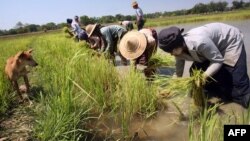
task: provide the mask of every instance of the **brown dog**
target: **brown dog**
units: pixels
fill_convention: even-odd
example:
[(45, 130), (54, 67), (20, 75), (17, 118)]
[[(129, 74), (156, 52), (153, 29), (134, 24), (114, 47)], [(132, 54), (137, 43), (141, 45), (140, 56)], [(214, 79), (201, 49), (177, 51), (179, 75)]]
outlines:
[(27, 75), (28, 71), (26, 70), (26, 66), (30, 66), (34, 67), (38, 65), (36, 61), (33, 58), (31, 54), (32, 53), (32, 49), (31, 49), (27, 51), (18, 52), (16, 55), (9, 58), (6, 63), (5, 69), (5, 73), (6, 73), (8, 78), (11, 82), (14, 88), (17, 92), (17, 93), (20, 97), (22, 101), (23, 99), (23, 98), (21, 93), (19, 89), (18, 82), (17, 82), (20, 77), (22, 76), (24, 79), (25, 84), (26, 86), (27, 92), (29, 92), (29, 88), (30, 86)]

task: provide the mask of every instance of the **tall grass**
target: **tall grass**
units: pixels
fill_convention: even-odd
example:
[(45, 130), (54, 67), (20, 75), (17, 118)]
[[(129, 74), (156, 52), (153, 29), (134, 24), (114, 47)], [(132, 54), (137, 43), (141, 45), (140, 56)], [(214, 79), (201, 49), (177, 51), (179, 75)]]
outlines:
[(116, 120), (121, 121), (121, 126), (123, 133), (123, 137), (128, 137), (129, 125), (135, 116), (139, 117), (143, 119), (146, 119), (150, 117), (156, 112), (157, 104), (156, 94), (157, 92), (155, 85), (144, 80), (146, 79), (143, 74), (136, 71), (135, 71), (133, 67), (131, 67), (129, 73), (129, 74), (122, 78), (120, 79), (123, 79), (119, 82), (118, 87), (116, 93), (112, 97), (114, 113), (116, 116)]
[(212, 107), (206, 107), (202, 113), (201, 112), (198, 118), (191, 116), (189, 124), (189, 140), (196, 141), (214, 141), (212, 140), (221, 141), (223, 140), (223, 124), (221, 120), (219, 115), (217, 114), (216, 109), (217, 109), (219, 105), (216, 105)]
[[(41, 67), (37, 71), (40, 77), (37, 81), (44, 85), (45, 93), (46, 97), (42, 96), (41, 101), (37, 115), (38, 119), (36, 129), (36, 136), (42, 140), (68, 139), (69, 138), (74, 139), (79, 137), (79, 135), (72, 131), (88, 131), (91, 129), (78, 128), (79, 124), (84, 121), (81, 119), (87, 119), (93, 115), (102, 115), (102, 113), (111, 113), (115, 119), (123, 121), (116, 124), (121, 123), (125, 129), (129, 122), (137, 112), (145, 114), (151, 113), (155, 111), (155, 96), (154, 89), (151, 89), (145, 80), (140, 74), (133, 72), (130, 73), (129, 78), (123, 79), (119, 77), (115, 67), (102, 57), (92, 56), (94, 54), (84, 46), (76, 46), (75, 43), (67, 42), (57, 39), (60, 42), (54, 42), (56, 37), (53, 38), (53, 43), (48, 39), (41, 39), (37, 44), (36, 43), (38, 50), (45, 48), (48, 50), (40, 51), (47, 56), (41, 57), (37, 53)], [(67, 132), (74, 133), (74, 136), (65, 136)], [(121, 120), (119, 115), (123, 115)], [(124, 130), (125, 134), (126, 134), (128, 130)]]
[(8, 93), (10, 88), (10, 83), (5, 76), (6, 75), (2, 72), (0, 72), (0, 115), (4, 114), (5, 112), (8, 108), (9, 107), (13, 97), (13, 93)]
[[(150, 117), (156, 110), (156, 90), (154, 85), (147, 82), (141, 73), (131, 71), (129, 75), (125, 77), (120, 77), (114, 66), (102, 56), (95, 56), (86, 43), (77, 43), (70, 39), (67, 39), (60, 34), (50, 34), (35, 38), (32, 36), (22, 39), (22, 38), (6, 40), (5, 38), (3, 44), (9, 49), (2, 47), (6, 55), (2, 56), (4, 61), (9, 56), (14, 54), (20, 50), (25, 50), (29, 48), (33, 48), (33, 57), (38, 62), (39, 66), (33, 69), (29, 75), (31, 85), (34, 98), (36, 101), (34, 111), (35, 115), (34, 119), (33, 138), (41, 140), (80, 140), (87, 139), (89, 134), (93, 133), (92, 127), (95, 128), (95, 124), (92, 119), (108, 114), (114, 119), (114, 123), (122, 128), (123, 137), (127, 137), (129, 133), (129, 124), (135, 115), (139, 115), (143, 119)], [(1, 92), (8, 94), (5, 88), (9, 87), (5, 84), (5, 79), (1, 77), (0, 82)], [(2, 101), (3, 112), (9, 105), (8, 99), (1, 95)], [(5, 66), (1, 61), (1, 69)]]
[(204, 111), (200, 114), (198, 118), (191, 117), (189, 121), (189, 140), (196, 141), (212, 141), (214, 140), (219, 141), (223, 141), (223, 137), (224, 135), (223, 131), (224, 129), (224, 125), (227, 124), (234, 125), (232, 124), (241, 125), (241, 124), (248, 125), (250, 122), (250, 108), (249, 108), (241, 113), (224, 114), (220, 115), (217, 111), (220, 105), (218, 104), (217, 104), (212, 107), (206, 107)]

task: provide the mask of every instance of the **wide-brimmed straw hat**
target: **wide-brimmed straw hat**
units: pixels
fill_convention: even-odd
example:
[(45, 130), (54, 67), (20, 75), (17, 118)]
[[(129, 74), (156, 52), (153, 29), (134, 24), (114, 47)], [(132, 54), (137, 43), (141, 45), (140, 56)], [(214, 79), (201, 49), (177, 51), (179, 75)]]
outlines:
[(131, 32), (126, 33), (121, 40), (119, 46), (119, 50), (123, 57), (125, 57), (127, 59), (135, 59), (142, 55), (146, 48), (147, 44), (147, 40), (144, 34), (137, 31), (129, 31)]
[(97, 24), (88, 24), (85, 29), (86, 29), (86, 33), (88, 34), (88, 37), (90, 37), (96, 28), (97, 26)]

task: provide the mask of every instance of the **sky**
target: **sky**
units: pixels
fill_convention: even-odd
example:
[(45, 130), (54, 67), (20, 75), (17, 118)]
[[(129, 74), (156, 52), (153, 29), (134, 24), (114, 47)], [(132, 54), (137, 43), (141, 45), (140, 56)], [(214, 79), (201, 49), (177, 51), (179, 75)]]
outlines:
[[(24, 24), (35, 24), (42, 25), (50, 22), (59, 23), (66, 22), (66, 18), (72, 18), (76, 15), (81, 16), (86, 15), (89, 17), (99, 17), (107, 15), (111, 15), (115, 16), (117, 14), (127, 15), (131, 15), (136, 14), (134, 10), (131, 6), (132, 0), (0, 0), (0, 30), (8, 30), (14, 27), (18, 22), (22, 22)], [(172, 11), (184, 9), (188, 9), (192, 8), (195, 4), (199, 3), (203, 3), (205, 4), (211, 2), (212, 0), (136, 0), (144, 13), (152, 13), (157, 12)], [(213, 0), (215, 2), (222, 1), (226, 1), (230, 3), (234, 0)]]

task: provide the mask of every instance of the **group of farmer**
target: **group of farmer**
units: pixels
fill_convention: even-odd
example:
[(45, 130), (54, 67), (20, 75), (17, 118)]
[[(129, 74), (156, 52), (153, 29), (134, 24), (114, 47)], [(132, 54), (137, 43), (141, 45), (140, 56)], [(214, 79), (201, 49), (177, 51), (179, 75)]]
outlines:
[(71, 24), (73, 33), (74, 31), (80, 40), (85, 40), (90, 44), (90, 48), (102, 53), (104, 53), (107, 58), (114, 60), (116, 54), (120, 56), (122, 64), (127, 65), (127, 60), (133, 61), (135, 65), (139, 64), (147, 66), (149, 60), (153, 53), (155, 53), (158, 47), (164, 51), (176, 57), (176, 77), (182, 77), (184, 71), (185, 61), (194, 61), (189, 71), (191, 76), (194, 69), (200, 69), (204, 71), (203, 76), (208, 82), (204, 86), (204, 90), (211, 94), (215, 94), (223, 99), (233, 101), (241, 105), (246, 108), (249, 106), (250, 94), (250, 87), (247, 69), (246, 53), (243, 39), (243, 35), (238, 28), (222, 23), (211, 23), (190, 30), (184, 33), (184, 30), (174, 26), (163, 29), (157, 34), (156, 30), (151, 28), (143, 28), (144, 22), (143, 13), (137, 2), (133, 2), (132, 6), (136, 11), (137, 21), (136, 19), (137, 30), (133, 30), (133, 23), (129, 21), (124, 22), (119, 25), (102, 26), (99, 24), (90, 24), (86, 26), (85, 30), (81, 29), (79, 25), (79, 21), (78, 17), (75, 17), (74, 21), (67, 19), (67, 23)]

